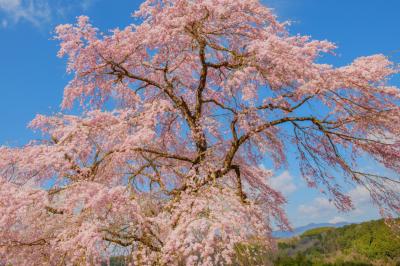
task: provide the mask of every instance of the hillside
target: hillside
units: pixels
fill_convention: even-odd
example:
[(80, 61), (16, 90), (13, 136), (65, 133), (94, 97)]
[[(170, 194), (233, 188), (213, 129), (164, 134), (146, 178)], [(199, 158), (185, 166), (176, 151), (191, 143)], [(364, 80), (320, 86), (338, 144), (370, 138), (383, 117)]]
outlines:
[(278, 230), (280, 231), (275, 231), (272, 233), (273, 237), (278, 238), (289, 238), (293, 237), (298, 236), (307, 231), (315, 228), (328, 227), (332, 227), (336, 228), (341, 227), (350, 224), (345, 222), (341, 222), (339, 223), (311, 223), (307, 225), (299, 227), (293, 229), (293, 231), (284, 231)]
[(391, 229), (385, 224), (383, 220), (378, 220), (356, 224), (348, 225), (340, 228), (326, 227), (317, 228), (309, 230), (297, 237), (286, 239), (279, 239), (278, 244), (279, 251), (276, 256), (274, 265), (280, 266), (301, 265), (380, 265), (400, 265), (400, 233)]

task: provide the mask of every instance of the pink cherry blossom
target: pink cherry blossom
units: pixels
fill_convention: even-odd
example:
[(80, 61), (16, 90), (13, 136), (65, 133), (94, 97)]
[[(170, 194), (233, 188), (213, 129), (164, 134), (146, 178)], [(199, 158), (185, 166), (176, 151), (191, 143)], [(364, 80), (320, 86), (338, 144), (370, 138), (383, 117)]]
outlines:
[[(220, 265), (234, 263), (236, 245), (254, 242), (274, 250), (274, 242), (271, 236), (272, 224), (288, 229), (290, 225), (282, 208), (286, 201), (282, 194), (271, 187), (269, 181), (275, 170), (288, 165), (287, 154), (296, 150), (300, 169), (306, 183), (311, 187), (321, 189), (340, 210), (346, 211), (354, 206), (340, 184), (342, 180), (366, 187), (385, 218), (399, 216), (400, 210), (399, 179), (360, 170), (357, 158), (366, 155), (396, 174), (400, 173), (400, 90), (390, 84), (390, 77), (399, 73), (399, 68), (382, 54), (357, 58), (348, 66), (337, 67), (320, 63), (326, 53), (334, 53), (335, 45), (326, 40), (320, 41), (301, 35), (291, 36), (286, 29), (287, 23), (281, 23), (269, 9), (256, 0), (146, 0), (134, 15), (142, 19), (141, 23), (113, 30), (106, 35), (91, 25), (88, 17), (78, 17), (78, 23), (58, 26), (55, 33), (60, 45), (59, 56), (68, 58), (67, 71), (75, 76), (65, 89), (62, 106), (65, 110), (80, 104), (84, 112), (78, 116), (62, 113), (51, 116), (38, 116), (29, 124), (32, 129), (42, 134), (42, 138), (19, 148), (0, 147), (0, 264), (27, 265), (100, 265), (116, 255), (124, 255), (130, 265)], [(276, 168), (268, 170), (261, 166), (268, 159)]]

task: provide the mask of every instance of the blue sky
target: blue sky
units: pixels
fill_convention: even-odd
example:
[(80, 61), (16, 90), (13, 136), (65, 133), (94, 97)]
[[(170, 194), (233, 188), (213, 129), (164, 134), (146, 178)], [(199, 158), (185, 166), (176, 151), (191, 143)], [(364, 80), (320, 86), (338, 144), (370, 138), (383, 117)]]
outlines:
[[(141, 1), (131, 0), (80, 0), (0, 0), (0, 95), (0, 143), (14, 146), (24, 144), (34, 136), (25, 126), (37, 113), (50, 114), (58, 111), (64, 87), (70, 78), (65, 72), (65, 61), (56, 57), (58, 47), (56, 41), (52, 40), (52, 31), (57, 24), (73, 22), (76, 16), (83, 14), (90, 16), (93, 23), (102, 30), (125, 26), (131, 22), (130, 13), (140, 5)], [(392, 57), (393, 61), (400, 62), (400, 1), (393, 0), (263, 0), (268, 5), (274, 8), (281, 20), (292, 20), (291, 32), (309, 35), (316, 39), (327, 39), (334, 42), (339, 46), (336, 57), (327, 57), (324, 61), (338, 66), (349, 63), (358, 56), (382, 53)], [(279, 172), (277, 177), (273, 179), (272, 185), (284, 191), (288, 198), (289, 203), (286, 208), (293, 224), (297, 226), (313, 222), (334, 222), (343, 221), (356, 222), (379, 217), (376, 211), (370, 204), (367, 193), (359, 187), (349, 188), (349, 193), (353, 196), (357, 210), (347, 213), (338, 213), (332, 205), (319, 192), (306, 189), (293, 162), (288, 170)], [(400, 82), (398, 78), (392, 82), (399, 86)], [(369, 164), (366, 158), (365, 165)]]

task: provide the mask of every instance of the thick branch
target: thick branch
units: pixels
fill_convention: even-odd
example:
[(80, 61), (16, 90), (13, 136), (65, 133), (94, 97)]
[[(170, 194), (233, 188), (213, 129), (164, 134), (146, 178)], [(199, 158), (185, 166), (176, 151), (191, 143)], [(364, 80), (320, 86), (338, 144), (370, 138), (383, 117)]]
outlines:
[(289, 107), (282, 106), (270, 104), (267, 104), (256, 107), (257, 109), (261, 110), (268, 109), (272, 110), (276, 109), (280, 109), (289, 113), (290, 113), (297, 109), (307, 102), (307, 101), (311, 99), (316, 95), (311, 95), (307, 97), (306, 97), (301, 101), (297, 104), (293, 106)]
[(237, 186), (238, 194), (242, 202), (244, 203), (247, 197), (243, 190), (242, 184), (241, 177), (240, 167), (237, 165), (232, 165), (231, 167), (235, 172), (237, 180)]
[(202, 95), (204, 90), (206, 86), (208, 70), (208, 66), (206, 62), (205, 51), (206, 46), (205, 41), (200, 40), (202, 41), (199, 41), (199, 57), (201, 64), (201, 71), (200, 75), (199, 82), (196, 92), (196, 99), (195, 114), (195, 118), (197, 122), (200, 118), (202, 113), (202, 106), (203, 102)]
[(107, 235), (103, 237), (104, 240), (117, 244), (121, 246), (126, 247), (130, 246), (135, 242), (139, 242), (143, 244), (152, 250), (152, 251), (159, 252), (162, 250), (159, 246), (153, 244), (150, 238), (146, 237), (147, 236), (140, 237), (129, 234), (122, 234), (106, 229), (103, 230)]

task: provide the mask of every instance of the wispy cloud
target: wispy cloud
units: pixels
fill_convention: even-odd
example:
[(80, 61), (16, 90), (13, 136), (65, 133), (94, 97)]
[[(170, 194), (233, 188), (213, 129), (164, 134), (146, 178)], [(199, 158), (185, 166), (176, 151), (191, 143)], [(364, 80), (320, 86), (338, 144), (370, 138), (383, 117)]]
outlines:
[(81, 7), (86, 10), (87, 9), (91, 7), (95, 1), (96, 0), (82, 0), (80, 3)]
[(307, 217), (312, 220), (325, 219), (332, 215), (333, 214), (337, 214), (337, 211), (335, 207), (328, 199), (321, 197), (316, 197), (311, 203), (307, 204), (303, 204), (298, 207), (298, 211), (301, 216)]
[(8, 21), (5, 19), (4, 18), (1, 22), (1, 27), (6, 28), (8, 25)]
[(340, 216), (336, 216), (334, 217), (327, 222), (334, 224), (348, 221), (346, 219)]
[(378, 212), (376, 207), (372, 203), (368, 190), (361, 186), (357, 186), (349, 191), (348, 190), (348, 194), (351, 198), (354, 206), (354, 210), (347, 212), (339, 212), (332, 202), (331, 202), (326, 198), (322, 197), (318, 197), (306, 204), (302, 204), (298, 206), (297, 211), (299, 219), (306, 221), (323, 222), (327, 222), (335, 223), (347, 221), (348, 222), (358, 222), (362, 220), (375, 218), (378, 217)]
[(287, 196), (295, 191), (297, 188), (296, 184), (294, 183), (294, 179), (292, 175), (287, 171), (284, 171), (284, 172), (277, 176), (271, 178), (270, 183), (271, 186), (278, 191), (282, 192), (285, 196)]
[(22, 21), (28, 22), (37, 27), (47, 24), (57, 17), (63, 17), (70, 11), (74, 9), (86, 10), (92, 5), (95, 0), (72, 0), (68, 1), (62, 0), (0, 0), (0, 15), (1, 27), (4, 28), (18, 23)]
[(4, 17), (2, 20), (2, 26), (7, 27), (11, 23), (17, 23), (22, 20), (28, 21), (38, 27), (41, 23), (50, 21), (51, 17), (51, 10), (49, 5), (47, 1), (41, 0), (25, 0), (27, 1), (19, 0), (0, 0), (0, 9), (4, 15)]

